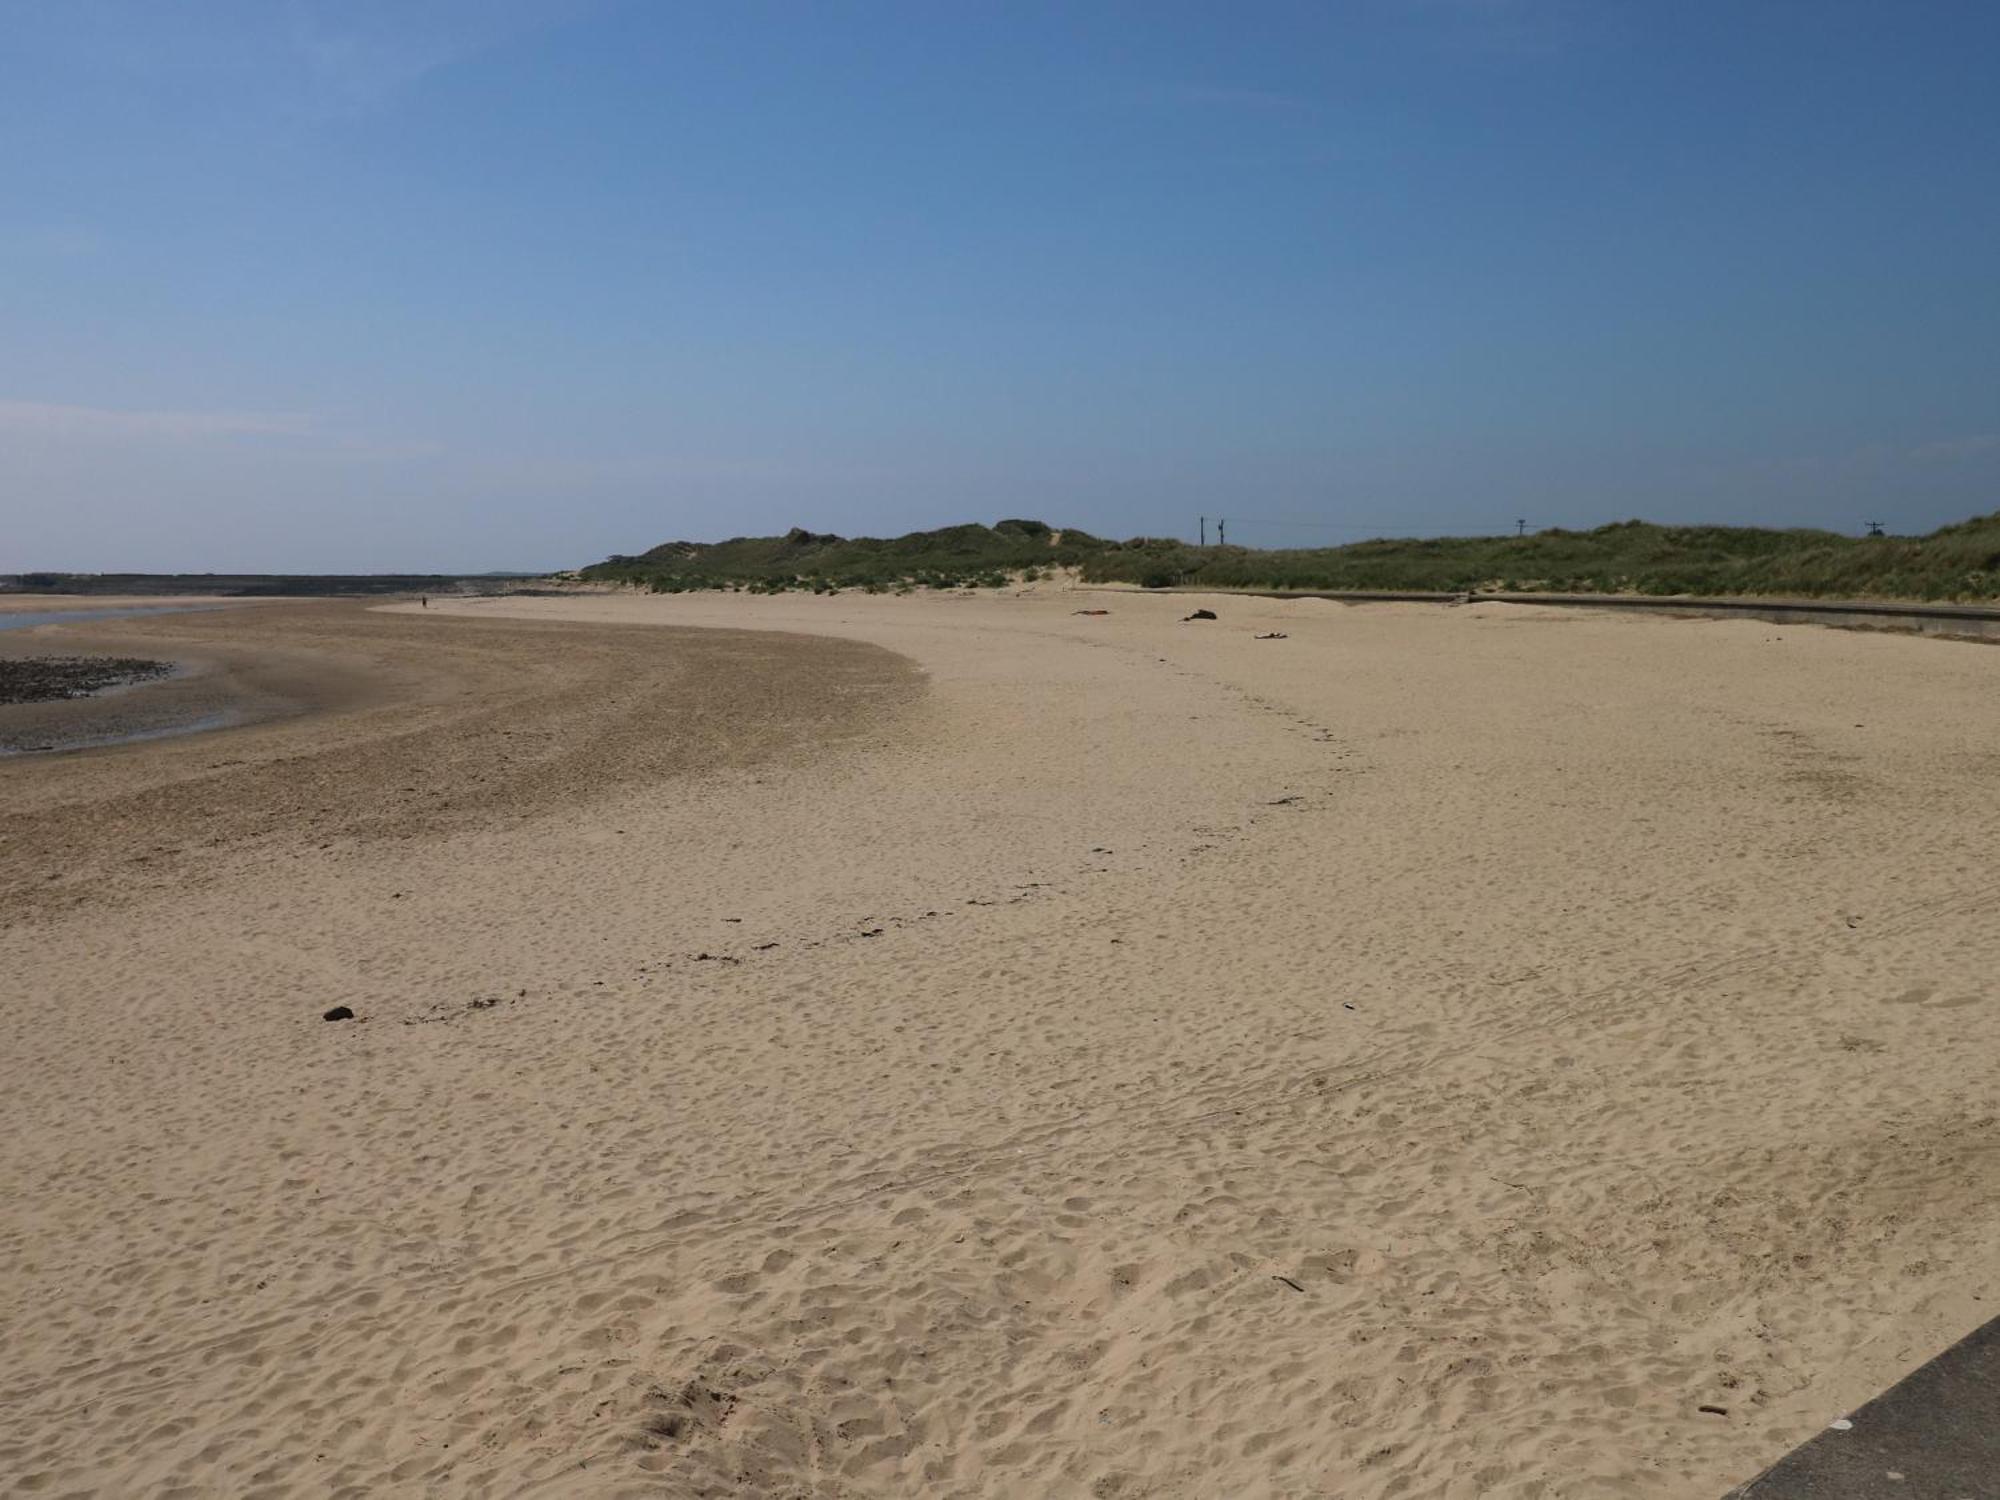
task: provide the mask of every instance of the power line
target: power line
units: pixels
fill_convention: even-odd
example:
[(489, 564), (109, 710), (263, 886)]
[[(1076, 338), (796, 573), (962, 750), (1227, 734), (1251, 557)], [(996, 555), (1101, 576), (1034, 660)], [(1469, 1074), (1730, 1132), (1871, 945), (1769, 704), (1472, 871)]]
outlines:
[[(1215, 521), (1216, 545), (1227, 545), (1226, 528), (1232, 522), (1238, 526), (1240, 535), (1243, 527), (1258, 531), (1269, 529), (1325, 533), (1358, 534), (1368, 539), (1392, 539), (1461, 534), (1456, 531), (1423, 525), (1413, 526), (1408, 520), (1393, 522), (1343, 522), (1284, 520), (1259, 518), (1230, 517)], [(1203, 546), (1207, 546), (1209, 517), (1200, 517), (1200, 534)], [(1525, 536), (1529, 524), (1526, 518), (1516, 518), (1517, 536)]]
[(1236, 517), (1239, 526), (1247, 526), (1292, 529), (1354, 531), (1364, 531), (1379, 535), (1394, 533), (1399, 523), (1343, 523), (1283, 521)]

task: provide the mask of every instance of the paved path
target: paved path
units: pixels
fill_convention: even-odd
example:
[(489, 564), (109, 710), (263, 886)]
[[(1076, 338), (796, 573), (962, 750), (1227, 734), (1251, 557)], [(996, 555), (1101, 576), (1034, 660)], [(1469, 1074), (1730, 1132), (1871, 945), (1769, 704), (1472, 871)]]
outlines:
[(1735, 1490), (1727, 1500), (1945, 1500), (1987, 1500), (2000, 1495), (2000, 1319), (1994, 1319), (1955, 1344), (1851, 1415), (1849, 1426), (1831, 1426), (1757, 1478)]

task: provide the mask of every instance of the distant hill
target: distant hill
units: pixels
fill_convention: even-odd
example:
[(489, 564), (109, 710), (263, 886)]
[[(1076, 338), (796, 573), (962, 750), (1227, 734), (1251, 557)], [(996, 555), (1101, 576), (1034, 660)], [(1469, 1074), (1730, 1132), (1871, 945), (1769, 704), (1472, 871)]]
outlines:
[(122, 595), (145, 596), (199, 595), (241, 597), (387, 595), (475, 591), (539, 576), (525, 573), (328, 575), (89, 573), (42, 571), (0, 575), (0, 594)]
[(795, 529), (782, 537), (742, 538), (714, 544), (675, 542), (583, 569), (583, 576), (670, 591), (719, 587), (757, 590), (1001, 586), (1025, 570), (1074, 566), (1087, 581), (1226, 588), (1428, 591), (1532, 591), (1930, 599), (2000, 598), (2000, 512), (1940, 528), (1924, 536), (1850, 537), (1827, 531), (1711, 526), (1667, 526), (1633, 520), (1582, 531), (1551, 529), (1529, 535), (1371, 540), (1333, 548), (1272, 550), (1194, 546), (1174, 539), (1138, 538), (1120, 543), (1024, 520), (958, 526), (890, 539), (845, 538)]

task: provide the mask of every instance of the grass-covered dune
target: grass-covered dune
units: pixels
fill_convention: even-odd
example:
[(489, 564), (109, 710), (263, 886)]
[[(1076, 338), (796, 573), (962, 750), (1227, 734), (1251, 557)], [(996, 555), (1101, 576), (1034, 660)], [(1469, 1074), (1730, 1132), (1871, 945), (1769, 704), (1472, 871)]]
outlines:
[(1634, 520), (1583, 531), (1552, 529), (1525, 536), (1371, 540), (1333, 548), (1278, 550), (1194, 546), (1174, 539), (1140, 538), (1118, 543), (1029, 520), (959, 526), (887, 540), (820, 535), (796, 529), (782, 537), (742, 538), (715, 544), (669, 543), (636, 557), (615, 557), (583, 571), (584, 576), (671, 591), (693, 588), (811, 589), (1000, 586), (1013, 577), (1057, 566), (1076, 567), (1087, 581), (1225, 588), (1428, 591), (1527, 591), (1928, 599), (2000, 598), (2000, 512), (1940, 528), (1928, 535), (1856, 538), (1825, 531), (1713, 526), (1666, 526)]
[(1118, 545), (1075, 530), (1058, 530), (1036, 520), (1003, 520), (992, 526), (966, 524), (889, 539), (840, 537), (796, 528), (781, 537), (737, 538), (717, 543), (669, 542), (638, 556), (618, 556), (579, 571), (586, 579), (629, 582), (661, 592), (720, 587), (769, 591), (803, 587), (815, 589), (1002, 586), (1023, 573), (1055, 567), (1074, 567)]
[(2000, 597), (2000, 514), (1943, 527), (1927, 536), (1854, 538), (1823, 531), (1711, 526), (1665, 526), (1634, 520), (1583, 531), (1552, 529), (1526, 536), (1372, 540), (1333, 548), (1272, 551), (1191, 547), (1171, 542), (1101, 555), (1084, 564), (1086, 578), (1156, 584), (1171, 581), (1217, 587), (1383, 590), (1472, 590), (1959, 599)]

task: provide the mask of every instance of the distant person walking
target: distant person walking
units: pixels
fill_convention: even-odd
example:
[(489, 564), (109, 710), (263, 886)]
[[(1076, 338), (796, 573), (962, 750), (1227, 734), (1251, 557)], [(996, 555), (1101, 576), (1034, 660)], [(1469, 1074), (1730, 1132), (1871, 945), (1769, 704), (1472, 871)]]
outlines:
[(427, 596), (421, 596), (421, 606), (426, 610), (428, 606), (428, 600)]

